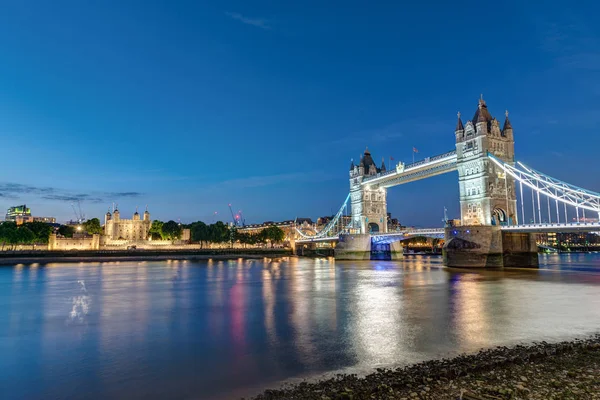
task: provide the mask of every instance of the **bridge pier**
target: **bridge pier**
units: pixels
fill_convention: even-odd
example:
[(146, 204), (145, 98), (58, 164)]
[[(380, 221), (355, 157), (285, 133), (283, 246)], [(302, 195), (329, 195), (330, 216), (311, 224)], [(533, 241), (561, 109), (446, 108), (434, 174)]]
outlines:
[(446, 267), (469, 268), (517, 268), (538, 267), (537, 245), (535, 239), (535, 234), (527, 233), (502, 231), (499, 226), (477, 226), (450, 227), (445, 229), (445, 244), (443, 250), (443, 260)]
[(391, 260), (400, 260), (404, 258), (403, 248), (402, 243), (401, 241), (390, 242), (390, 252)]
[[(377, 248), (372, 248), (372, 236), (368, 234), (351, 234), (349, 235), (340, 235), (338, 244), (335, 248), (334, 255), (336, 259), (343, 260), (370, 260), (372, 256), (372, 250), (377, 252)], [(395, 241), (388, 244), (389, 249), (390, 260), (399, 260), (403, 258), (403, 247), (400, 241)]]
[(339, 241), (335, 249), (334, 254), (335, 259), (346, 260), (370, 260), (371, 256), (371, 236), (368, 234), (351, 234), (347, 235), (339, 235)]

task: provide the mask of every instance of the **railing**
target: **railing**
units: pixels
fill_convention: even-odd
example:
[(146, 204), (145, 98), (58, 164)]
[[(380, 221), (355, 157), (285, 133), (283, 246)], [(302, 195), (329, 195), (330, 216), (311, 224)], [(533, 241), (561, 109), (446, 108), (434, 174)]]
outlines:
[(453, 150), (446, 153), (432, 157), (428, 157), (423, 160), (413, 163), (405, 165), (405, 170), (408, 169), (413, 168), (442, 159), (447, 158), (451, 156), (456, 155), (456, 150)]
[(600, 222), (581, 222), (577, 223), (540, 223), (526, 224), (516, 225), (502, 226), (501, 229), (504, 230), (551, 230), (555, 229), (559, 231), (564, 229), (565, 230), (572, 230), (572, 229), (585, 231), (586, 230), (600, 230)]
[(383, 173), (379, 173), (375, 175), (369, 176), (364, 178), (362, 182), (368, 182), (380, 178), (391, 175), (399, 175), (407, 172), (411, 172), (410, 170), (418, 168), (418, 167), (433, 163), (437, 161), (446, 159), (456, 155), (456, 149), (433, 157), (428, 157), (420, 161), (415, 162), (410, 164), (406, 164), (401, 172), (399, 172), (394, 168), (387, 171)]

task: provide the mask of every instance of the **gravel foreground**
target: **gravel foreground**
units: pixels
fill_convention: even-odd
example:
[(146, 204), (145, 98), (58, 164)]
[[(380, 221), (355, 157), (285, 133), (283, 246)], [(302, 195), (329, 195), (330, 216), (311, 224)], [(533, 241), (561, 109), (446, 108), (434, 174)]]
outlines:
[(527, 346), (501, 347), (482, 351), (473, 355), (462, 355), (455, 358), (429, 361), (393, 370), (381, 369), (363, 378), (352, 375), (339, 375), (334, 378), (312, 383), (303, 382), (297, 385), (289, 385), (277, 390), (268, 390), (253, 399), (258, 400), (285, 399), (316, 399), (320, 400), (363, 399), (399, 399), (414, 400), (419, 399), (486, 400), (509, 399), (587, 399), (600, 399), (600, 334), (592, 338), (552, 344), (543, 342)]

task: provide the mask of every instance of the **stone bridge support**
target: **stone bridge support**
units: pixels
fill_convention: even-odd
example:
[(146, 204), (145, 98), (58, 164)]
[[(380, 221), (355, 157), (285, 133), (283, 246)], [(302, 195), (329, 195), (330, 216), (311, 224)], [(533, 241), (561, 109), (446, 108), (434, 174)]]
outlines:
[(535, 239), (535, 234), (502, 231), (499, 226), (465, 226), (446, 228), (446, 240), (443, 249), (443, 258), (445, 266), (460, 268), (493, 268), (516, 267), (520, 268), (533, 267), (538, 267), (537, 245)]

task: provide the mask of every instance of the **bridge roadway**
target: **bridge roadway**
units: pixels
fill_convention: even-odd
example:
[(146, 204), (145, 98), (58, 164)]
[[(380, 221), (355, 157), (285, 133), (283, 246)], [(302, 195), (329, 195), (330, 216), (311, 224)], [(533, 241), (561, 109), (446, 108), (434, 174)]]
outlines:
[[(507, 231), (529, 233), (548, 233), (546, 232), (561, 233), (594, 232), (600, 232), (600, 222), (592, 223), (545, 223), (502, 226), (501, 229)], [(424, 236), (436, 238), (444, 238), (444, 228), (426, 228), (424, 229), (410, 229), (402, 231), (377, 234), (372, 234), (373, 241), (377, 243), (388, 243), (417, 236)], [(339, 235), (315, 239), (301, 239), (296, 241), (296, 243), (329, 242), (338, 241)]]
[(421, 161), (406, 165), (399, 163), (396, 168), (373, 176), (365, 177), (361, 184), (372, 188), (385, 187), (385, 188), (407, 183), (418, 180), (423, 179), (457, 170), (457, 158), (456, 151), (455, 150), (433, 157), (428, 157)]

